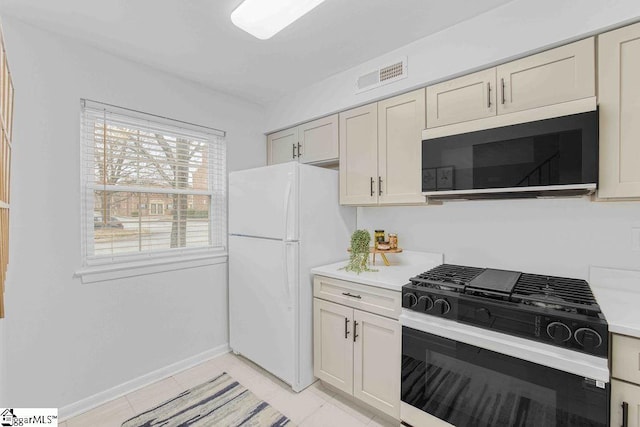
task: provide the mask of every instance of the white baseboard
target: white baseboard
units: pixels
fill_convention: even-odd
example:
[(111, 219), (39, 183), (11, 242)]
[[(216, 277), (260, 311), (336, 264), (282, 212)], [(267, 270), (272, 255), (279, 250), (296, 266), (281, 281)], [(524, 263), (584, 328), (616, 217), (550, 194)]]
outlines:
[(107, 402), (125, 395), (155, 382), (171, 376), (179, 372), (197, 365), (201, 363), (230, 352), (229, 344), (225, 344), (148, 373), (91, 396), (60, 408), (58, 412), (60, 422), (64, 421), (68, 419), (97, 407)]

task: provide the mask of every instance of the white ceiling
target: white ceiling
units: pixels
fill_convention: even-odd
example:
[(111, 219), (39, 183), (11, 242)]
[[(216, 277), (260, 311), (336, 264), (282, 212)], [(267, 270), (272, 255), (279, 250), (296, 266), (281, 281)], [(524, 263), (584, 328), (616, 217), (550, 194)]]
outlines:
[(232, 25), (229, 15), (242, 0), (0, 0), (0, 14), (18, 18), (35, 26), (79, 39), (104, 50), (209, 86), (262, 104), (411, 42), (506, 3), (511, 0), (328, 0), (269, 40), (260, 41)]

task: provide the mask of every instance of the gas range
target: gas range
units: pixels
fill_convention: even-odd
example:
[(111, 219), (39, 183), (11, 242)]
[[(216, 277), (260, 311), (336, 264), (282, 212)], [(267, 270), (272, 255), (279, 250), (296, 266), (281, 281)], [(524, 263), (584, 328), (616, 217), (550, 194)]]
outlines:
[(582, 280), (509, 271), (448, 264), (444, 264), (410, 279), (411, 283), (402, 287), (403, 299), (402, 304), (405, 309), (529, 339), (600, 357), (608, 357), (608, 330), (607, 323), (586, 281)]

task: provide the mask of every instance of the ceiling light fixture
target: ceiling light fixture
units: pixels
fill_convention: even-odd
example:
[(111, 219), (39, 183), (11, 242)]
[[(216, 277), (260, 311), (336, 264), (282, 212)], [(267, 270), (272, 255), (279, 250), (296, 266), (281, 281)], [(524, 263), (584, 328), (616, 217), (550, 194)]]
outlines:
[(263, 40), (268, 39), (307, 13), (323, 2), (325, 0), (244, 0), (231, 14), (231, 19), (234, 25), (249, 33), (259, 39)]

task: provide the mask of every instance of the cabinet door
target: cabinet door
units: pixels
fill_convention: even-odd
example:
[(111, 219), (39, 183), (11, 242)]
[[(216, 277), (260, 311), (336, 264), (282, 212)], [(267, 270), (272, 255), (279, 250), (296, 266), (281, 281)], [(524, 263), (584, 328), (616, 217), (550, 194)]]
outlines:
[(353, 309), (340, 305), (314, 298), (314, 375), (320, 379), (347, 393), (352, 394), (353, 388)]
[(594, 37), (583, 40), (508, 63), (497, 67), (498, 105), (498, 114), (502, 114), (529, 109), (595, 96), (595, 54)]
[[(625, 425), (629, 427), (640, 427), (640, 387), (635, 385), (612, 379), (611, 382), (611, 426), (620, 426)], [(627, 424), (623, 424), (623, 404), (627, 403)]]
[(640, 23), (600, 35), (598, 39), (599, 47), (598, 68), (600, 135), (599, 197), (610, 198), (640, 197), (640, 30)]
[(412, 203), (425, 203), (425, 198), (421, 193), (421, 134), (425, 126), (425, 89), (421, 89), (378, 102), (378, 203), (383, 204)]
[(317, 163), (322, 162), (337, 161), (339, 156), (338, 139), (338, 114), (303, 124), (298, 127), (298, 133), (301, 145), (301, 149), (299, 153), (299, 161), (303, 163)]
[(378, 153), (377, 104), (373, 103), (344, 112), (339, 114), (340, 176), (340, 203), (344, 205), (376, 205), (378, 200), (377, 186), (378, 176), (377, 165)]
[(398, 419), (400, 415), (401, 347), (401, 327), (398, 321), (386, 318), (354, 309), (354, 331), (356, 335), (354, 349), (354, 383), (353, 396)]
[(298, 128), (291, 128), (271, 134), (267, 136), (268, 162), (269, 165), (291, 161), (297, 159), (298, 143)]
[(426, 127), (430, 128), (482, 118), (496, 115), (496, 101), (497, 97), (496, 82), (496, 69), (492, 68), (437, 84), (426, 88), (426, 96), (427, 118)]

